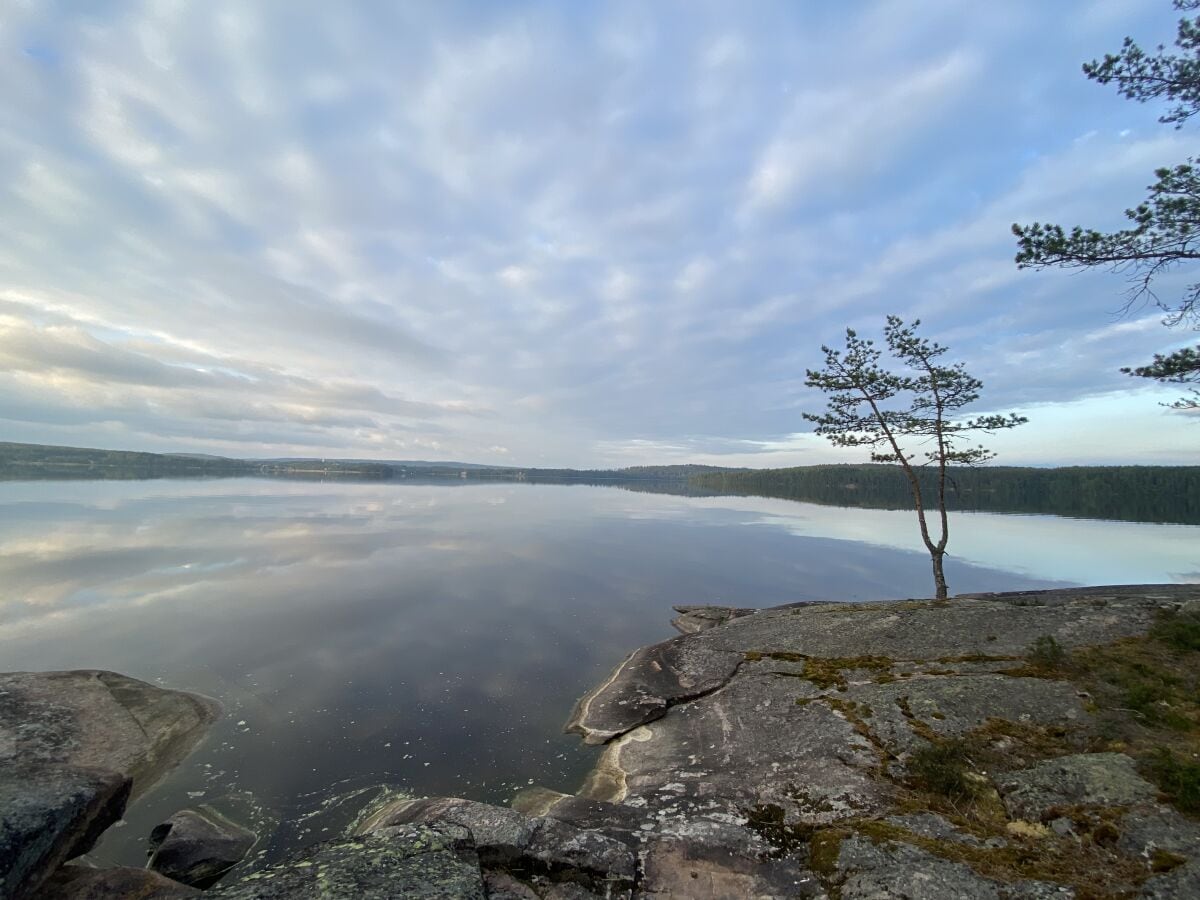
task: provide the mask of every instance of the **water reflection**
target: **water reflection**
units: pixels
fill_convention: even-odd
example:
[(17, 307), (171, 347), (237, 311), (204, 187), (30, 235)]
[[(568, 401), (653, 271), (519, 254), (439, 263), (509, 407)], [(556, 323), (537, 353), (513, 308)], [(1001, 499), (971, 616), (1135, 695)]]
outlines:
[[(416, 794), (453, 794), (502, 802), (530, 781), (565, 790), (575, 790), (593, 755), (559, 730), (575, 698), (633, 648), (669, 635), (670, 604), (713, 602), (765, 605), (805, 599), (923, 596), (929, 592), (928, 561), (916, 548), (910, 517), (881, 511), (837, 509), (753, 498), (691, 498), (591, 488), (508, 484), (449, 486), (223, 481), (0, 483), (0, 669), (106, 668), (220, 697), (227, 712), (204, 747), (142, 804), (101, 850), (111, 859), (137, 863), (148, 828), (195, 796), (247, 790), (273, 814), (287, 818), (323, 807), (335, 782), (349, 791), (382, 781)], [(1153, 581), (1200, 569), (1181, 541), (1196, 545), (1197, 528), (965, 514), (957, 516), (950, 584), (957, 591), (1014, 589), (1065, 581)]]

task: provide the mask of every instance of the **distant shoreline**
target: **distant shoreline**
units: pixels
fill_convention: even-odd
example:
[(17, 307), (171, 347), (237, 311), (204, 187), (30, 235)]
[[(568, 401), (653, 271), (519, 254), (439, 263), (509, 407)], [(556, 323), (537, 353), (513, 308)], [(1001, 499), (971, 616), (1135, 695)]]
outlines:
[[(779, 469), (739, 469), (697, 465), (635, 466), (618, 469), (561, 469), (494, 466), (457, 462), (301, 458), (287, 459), (242, 459), (190, 454), (164, 454), (0, 442), (0, 481), (72, 479), (119, 480), (254, 477), (409, 483), (452, 484), (487, 482), (594, 485), (687, 496), (757, 496), (834, 506), (896, 510), (912, 509), (909, 484), (897, 466), (876, 464), (829, 464)], [(1055, 468), (989, 466), (950, 468), (949, 510), (1017, 514), (1051, 515), (1101, 520), (1200, 525), (1200, 466), (1072, 466)], [(918, 468), (924, 479), (933, 475)]]

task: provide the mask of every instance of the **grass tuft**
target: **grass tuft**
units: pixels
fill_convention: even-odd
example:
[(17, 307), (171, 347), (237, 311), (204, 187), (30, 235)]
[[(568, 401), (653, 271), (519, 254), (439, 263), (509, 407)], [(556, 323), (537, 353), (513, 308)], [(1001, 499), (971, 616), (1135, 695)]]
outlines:
[(1166, 748), (1161, 748), (1146, 764), (1146, 771), (1174, 805), (1183, 812), (1195, 814), (1200, 813), (1200, 762), (1185, 759)]
[(978, 789), (971, 776), (972, 770), (969, 754), (969, 747), (965, 741), (954, 739), (928, 745), (913, 752), (907, 763), (907, 769), (915, 784), (922, 789), (952, 800), (969, 800), (974, 798)]
[(1069, 661), (1069, 656), (1067, 652), (1053, 635), (1044, 635), (1037, 638), (1031, 646), (1027, 654), (1027, 658), (1030, 664), (1040, 669), (1048, 671), (1061, 671), (1067, 668)]

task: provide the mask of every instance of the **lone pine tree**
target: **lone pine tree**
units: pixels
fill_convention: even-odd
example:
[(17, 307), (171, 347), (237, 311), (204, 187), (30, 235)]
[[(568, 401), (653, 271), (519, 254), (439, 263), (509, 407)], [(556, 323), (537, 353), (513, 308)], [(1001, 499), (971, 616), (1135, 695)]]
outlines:
[[(1013, 428), (1028, 421), (1022, 416), (992, 414), (969, 419), (957, 418), (960, 410), (977, 400), (983, 383), (969, 374), (961, 362), (947, 365), (940, 361), (949, 348), (916, 335), (919, 319), (907, 325), (897, 316), (889, 316), (884, 331), (886, 346), (900, 367), (896, 372), (881, 367), (882, 350), (848, 327), (844, 351), (821, 346), (826, 360), (823, 370), (807, 370), (805, 384), (829, 394), (825, 413), (804, 413), (804, 418), (816, 424), (815, 431), (841, 447), (869, 446), (873, 462), (898, 464), (908, 478), (924, 545), (930, 553), (937, 600), (949, 596), (943, 567), (949, 535), (946, 496), (949, 465), (976, 465), (996, 455), (981, 445), (965, 446), (962, 442), (965, 434)], [(928, 465), (936, 468), (934, 497), (926, 497), (915, 467)], [(935, 517), (936, 532), (930, 528), (929, 517)]]

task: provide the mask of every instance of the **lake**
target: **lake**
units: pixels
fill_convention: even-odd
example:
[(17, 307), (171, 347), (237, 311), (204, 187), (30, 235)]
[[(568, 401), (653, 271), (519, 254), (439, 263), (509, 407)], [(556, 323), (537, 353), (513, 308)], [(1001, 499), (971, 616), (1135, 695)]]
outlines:
[[(763, 606), (810, 599), (859, 600), (929, 596), (932, 584), (912, 513), (831, 507), (750, 497), (685, 497), (600, 487), (503, 483), (439, 485), (231, 480), (0, 482), (0, 670), (102, 668), (219, 698), (226, 710), (205, 744), (108, 835), (95, 853), (100, 860), (141, 865), (150, 827), (184, 805), (222, 798), (241, 803), (253, 816), (290, 822), (264, 850), (268, 858), (293, 841), (333, 835), (381, 783), (417, 795), (445, 794), (502, 802), (530, 783), (574, 792), (596, 754), (560, 730), (575, 700), (637, 646), (670, 637), (671, 604), (706, 603)], [(1200, 580), (1200, 527), (974, 513), (953, 513), (948, 576), (952, 593), (1068, 585)]]

